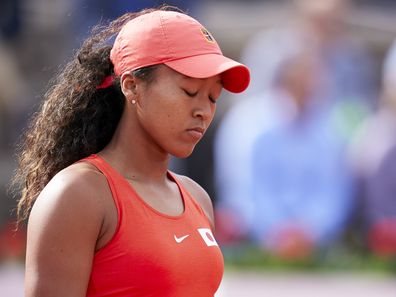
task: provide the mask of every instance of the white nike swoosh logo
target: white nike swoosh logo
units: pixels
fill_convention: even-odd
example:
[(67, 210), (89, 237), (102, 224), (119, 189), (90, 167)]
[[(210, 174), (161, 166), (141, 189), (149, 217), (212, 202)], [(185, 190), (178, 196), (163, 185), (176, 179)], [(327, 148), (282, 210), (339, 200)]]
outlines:
[(174, 238), (177, 243), (180, 243), (189, 236), (189, 234), (181, 237), (176, 237), (176, 235), (174, 235)]

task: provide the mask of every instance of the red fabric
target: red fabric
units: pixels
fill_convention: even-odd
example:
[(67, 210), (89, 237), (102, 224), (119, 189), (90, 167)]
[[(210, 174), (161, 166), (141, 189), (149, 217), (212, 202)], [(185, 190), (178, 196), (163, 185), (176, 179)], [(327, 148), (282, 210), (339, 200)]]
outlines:
[(107, 76), (106, 76), (100, 85), (97, 86), (96, 89), (105, 89), (111, 86), (112, 84), (113, 86), (114, 80), (113, 76), (109, 76), (111, 75)]
[(164, 64), (176, 71), (190, 77), (199, 78), (207, 78), (222, 73), (222, 81), (224, 88), (231, 92), (238, 93), (243, 91), (248, 87), (250, 80), (249, 69), (244, 65), (224, 56), (219, 46), (211, 34), (196, 20), (185, 14), (174, 11), (156, 11), (139, 16), (127, 22), (118, 34), (116, 38), (110, 54), (110, 58), (114, 66), (114, 73), (120, 77), (123, 73), (151, 65)]
[(117, 230), (111, 241), (95, 254), (87, 293), (88, 297), (110, 296), (115, 297), (151, 296), (174, 297), (182, 296), (197, 297), (213, 296), (221, 281), (224, 267), (222, 254), (211, 233), (209, 223), (201, 208), (171, 173), (169, 174), (179, 186), (184, 202), (185, 210), (181, 216), (171, 216), (158, 212), (143, 201), (137, 194), (126, 180), (97, 155), (93, 155), (83, 160), (93, 164), (106, 176), (118, 211), (118, 223)]

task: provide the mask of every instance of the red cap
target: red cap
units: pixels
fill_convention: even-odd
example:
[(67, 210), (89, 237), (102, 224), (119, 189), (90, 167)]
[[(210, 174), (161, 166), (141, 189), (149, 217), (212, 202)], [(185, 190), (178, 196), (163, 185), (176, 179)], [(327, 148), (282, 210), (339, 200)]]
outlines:
[(231, 92), (238, 93), (243, 91), (248, 87), (250, 79), (249, 71), (246, 66), (224, 56), (212, 35), (196, 20), (185, 14), (173, 11), (156, 11), (139, 16), (126, 23), (117, 36), (110, 54), (111, 60), (114, 66), (115, 75), (121, 75), (127, 71), (132, 71), (144, 67), (159, 64), (163, 64), (184, 75), (195, 78), (207, 78), (218, 74), (222, 74), (223, 87)]

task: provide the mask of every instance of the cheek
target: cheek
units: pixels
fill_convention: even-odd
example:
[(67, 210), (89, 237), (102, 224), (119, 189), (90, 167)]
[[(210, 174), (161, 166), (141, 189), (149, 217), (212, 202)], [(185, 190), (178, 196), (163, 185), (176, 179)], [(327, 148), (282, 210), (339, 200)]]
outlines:
[(139, 108), (138, 113), (139, 120), (144, 129), (157, 140), (168, 135), (170, 136), (177, 131), (186, 120), (185, 116), (182, 112), (184, 109), (177, 100), (176, 94), (170, 92), (160, 96), (157, 94), (151, 93)]
[(142, 123), (145, 128), (150, 129), (150, 132), (154, 132), (159, 130), (163, 131), (169, 129), (174, 129), (173, 121), (174, 117), (170, 109), (165, 106), (160, 107), (160, 106), (148, 106), (141, 110), (139, 117), (140, 122)]
[(162, 125), (166, 126), (173, 127), (177, 125), (176, 121), (182, 119), (183, 115), (182, 111), (184, 110), (180, 100), (178, 102), (175, 94), (170, 94), (164, 98), (159, 99), (154, 105), (149, 112), (151, 112), (153, 117), (158, 123), (158, 125)]

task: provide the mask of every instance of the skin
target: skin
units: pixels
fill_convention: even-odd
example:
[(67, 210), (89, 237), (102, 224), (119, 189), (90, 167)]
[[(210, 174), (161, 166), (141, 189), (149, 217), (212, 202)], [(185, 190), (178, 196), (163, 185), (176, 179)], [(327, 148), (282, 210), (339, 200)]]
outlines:
[[(99, 155), (127, 179), (145, 201), (160, 212), (170, 215), (179, 215), (185, 210), (177, 185), (167, 177), (167, 171), (170, 153), (180, 158), (189, 156), (211, 122), (215, 112), (215, 101), (220, 95), (222, 87), (219, 75), (204, 79), (197, 79), (184, 76), (161, 64), (156, 71), (155, 80), (149, 85), (127, 73), (121, 76), (121, 87), (127, 101), (121, 120), (110, 143)], [(87, 163), (77, 163), (66, 168), (57, 174), (45, 187), (34, 204), (29, 220), (27, 246), (25, 292), (27, 297), (47, 297), (85, 296), (89, 279), (94, 253), (108, 242), (114, 234), (117, 222), (117, 212), (105, 177), (94, 167)], [(195, 182), (185, 176), (177, 176), (183, 185), (198, 200), (214, 228), (213, 209), (209, 195)]]

